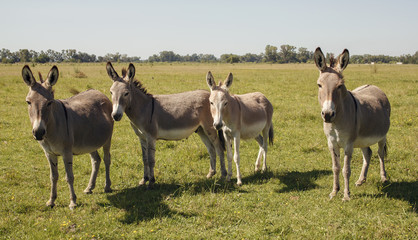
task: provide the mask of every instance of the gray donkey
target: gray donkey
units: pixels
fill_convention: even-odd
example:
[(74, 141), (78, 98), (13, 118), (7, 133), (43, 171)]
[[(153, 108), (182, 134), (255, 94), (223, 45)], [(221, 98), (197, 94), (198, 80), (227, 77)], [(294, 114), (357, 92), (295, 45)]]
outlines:
[(337, 59), (331, 58), (329, 67), (327, 66), (325, 57), (320, 48), (317, 48), (314, 54), (315, 63), (320, 71), (320, 75), (317, 81), (319, 89), (318, 94), (318, 98), (322, 108), (321, 114), (324, 122), (323, 124), (324, 132), (328, 141), (328, 146), (332, 159), (334, 177), (333, 190), (330, 194), (330, 198), (334, 198), (339, 190), (340, 154), (340, 147), (345, 151), (343, 173), (345, 185), (343, 200), (350, 200), (349, 181), (351, 173), (350, 163), (353, 151), (353, 148), (361, 148), (363, 155), (363, 165), (361, 173), (356, 185), (360, 185), (365, 182), (372, 152), (369, 146), (378, 143), (379, 148), (378, 153), (380, 161), (380, 166), (381, 182), (387, 181), (384, 163), (384, 158), (387, 150), (386, 137), (390, 124), (390, 104), (384, 92), (377, 87), (372, 85), (366, 85), (359, 87), (352, 91), (347, 90), (344, 84), (344, 80), (342, 73), (349, 63), (349, 51), (346, 49), (339, 55)]
[(25, 83), (30, 87), (26, 100), (28, 107), (29, 115), (32, 126), (32, 132), (34, 137), (39, 143), (43, 149), (50, 165), (51, 193), (47, 206), (53, 207), (57, 198), (58, 164), (57, 157), (62, 155), (65, 166), (66, 176), (70, 191), (70, 210), (76, 206), (76, 196), (73, 185), (74, 180), (73, 169), (73, 155), (77, 155), (86, 153), (90, 153), (92, 165), (92, 171), (88, 187), (83, 191), (90, 194), (95, 187), (96, 179), (101, 159), (97, 151), (101, 147), (103, 147), (106, 172), (105, 192), (111, 192), (111, 183), (109, 174), (110, 162), (110, 150), (113, 127), (113, 120), (111, 116), (112, 109), (112, 105), (109, 99), (102, 93), (96, 90), (88, 90), (78, 94), (68, 99), (62, 100), (54, 99), (54, 94), (52, 86), (56, 84), (59, 74), (57, 66), (53, 66), (48, 74), (47, 78), (44, 82), (40, 73), (40, 83), (36, 81), (29, 67), (27, 65), (22, 68), (22, 76)]

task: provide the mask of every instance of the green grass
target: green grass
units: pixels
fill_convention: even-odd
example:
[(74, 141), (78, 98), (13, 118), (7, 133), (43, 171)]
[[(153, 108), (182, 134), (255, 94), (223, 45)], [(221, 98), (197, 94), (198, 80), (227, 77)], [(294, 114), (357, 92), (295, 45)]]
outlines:
[[(274, 106), (273, 120), (275, 133), (275, 144), (269, 148), (268, 163), (269, 171), (263, 174), (253, 172), (258, 147), (255, 141), (242, 141), (240, 150), (243, 187), (235, 186), (235, 165), (232, 183), (221, 180), (217, 162), (218, 173), (210, 180), (205, 179), (209, 166), (208, 152), (196, 134), (179, 142), (157, 142), (155, 175), (158, 183), (153, 191), (136, 187), (143, 173), (139, 142), (130, 126), (126, 116), (115, 124), (111, 153), (112, 157), (111, 174), (113, 193), (104, 194), (104, 163), (101, 168), (93, 195), (82, 194), (90, 175), (91, 167), (89, 155), (76, 156), (74, 162), (75, 186), (78, 207), (72, 211), (68, 209), (69, 195), (63, 165), (60, 160), (57, 206), (52, 209), (45, 207), (50, 192), (49, 166), (40, 146), (32, 137), (25, 99), (28, 89), (21, 77), (22, 65), (0, 65), (0, 203), (0, 239), (263, 239), (360, 239), (415, 239), (418, 234), (417, 200), (418, 190), (418, 65), (379, 65), (374, 69), (367, 65), (349, 65), (345, 72), (346, 84), (349, 90), (364, 84), (376, 84), (387, 94), (392, 106), (391, 127), (388, 134), (389, 154), (386, 165), (390, 183), (380, 184), (377, 146), (372, 146), (373, 155), (367, 181), (362, 187), (355, 187), (354, 183), (360, 173), (362, 162), (361, 152), (358, 148), (353, 153), (351, 185), (352, 201), (341, 202), (342, 193), (330, 201), (328, 195), (332, 189), (331, 158), (326, 146), (326, 138), (322, 130), (316, 83), (318, 72), (314, 65), (228, 64), (136, 64), (137, 76), (152, 94), (166, 94), (199, 89), (208, 89), (204, 78), (209, 69), (217, 81), (225, 79), (229, 71), (235, 75), (231, 93), (243, 93), (257, 91), (264, 93)], [(72, 89), (80, 91), (90, 88), (98, 89), (110, 97), (109, 90), (112, 82), (107, 76), (104, 64), (58, 64), (60, 77), (55, 87), (56, 98), (70, 98)], [(36, 65), (31, 71), (41, 71), (45, 77), (52, 65)], [(85, 74), (88, 78), (74, 78), (74, 68)], [(118, 72), (128, 64), (114, 64)]]

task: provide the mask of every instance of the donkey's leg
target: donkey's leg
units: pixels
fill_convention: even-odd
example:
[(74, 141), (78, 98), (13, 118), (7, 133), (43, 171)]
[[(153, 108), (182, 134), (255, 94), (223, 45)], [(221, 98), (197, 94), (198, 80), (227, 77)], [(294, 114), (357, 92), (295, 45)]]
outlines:
[[(223, 177), (223, 178), (227, 176), (227, 172), (225, 167), (224, 154), (224, 147), (225, 146), (221, 145), (226, 143), (221, 143), (220, 137), (218, 135), (213, 142), (217, 155), (219, 156), (221, 173), (221, 177)], [(222, 138), (223, 136), (223, 132), (218, 133), (221, 134), (222, 134)], [(216, 158), (215, 157), (215, 162), (216, 162)], [(216, 163), (215, 164), (216, 167)]]
[(387, 149), (386, 136), (385, 138), (378, 142), (378, 154), (380, 162), (380, 168), (381, 182), (385, 182), (387, 181), (387, 177), (384, 163), (384, 159), (387, 153)]
[(344, 155), (345, 153), (344, 160), (344, 165), (343, 169), (344, 183), (345, 187), (344, 190), (344, 194), (343, 201), (347, 201), (350, 200), (349, 180), (350, 179), (351, 171), (351, 166), (350, 166), (353, 150), (353, 145), (348, 143), (344, 150)]
[(57, 197), (57, 183), (59, 176), (57, 164), (58, 164), (57, 157), (58, 156), (46, 153), (45, 153), (50, 165), (50, 173), (51, 189), (50, 198), (46, 204), (47, 206), (54, 207), (55, 205), (55, 201)]
[(227, 135), (229, 134), (224, 134), (225, 139), (226, 143), (225, 142), (226, 146), (227, 157), (228, 165), (228, 171), (226, 180), (229, 182), (231, 180), (232, 174), (232, 157), (233, 157), (232, 153), (231, 136)]
[(144, 172), (143, 177), (139, 182), (139, 186), (141, 186), (145, 185), (148, 180), (149, 182), (149, 176), (150, 168), (149, 170), (148, 152), (148, 144), (146, 140), (147, 139), (139, 138), (141, 145), (142, 154), (142, 158), (144, 166)]
[(263, 152), (263, 165), (262, 170), (264, 173), (267, 169), (267, 166), (266, 161), (268, 144), (269, 130), (271, 128), (265, 128), (263, 131), (263, 146), (262, 144)]
[(209, 173), (207, 174), (207, 178), (211, 178), (212, 176), (216, 174), (216, 153), (215, 148), (208, 136), (207, 136), (202, 128), (199, 128), (197, 132), (197, 133), (200, 137), (202, 141), (205, 145), (207, 149), (210, 156), (210, 164)]
[(154, 175), (155, 157), (155, 151), (156, 139), (149, 138), (148, 140), (147, 138), (148, 144), (148, 155), (149, 173), (149, 182), (148, 189), (152, 189), (154, 186), (155, 180), (156, 182)]
[(331, 193), (329, 195), (330, 199), (331, 199), (336, 196), (339, 190), (340, 190), (339, 178), (340, 168), (341, 170), (340, 161), (340, 151), (338, 147), (335, 147), (331, 145), (333, 144), (329, 144), (329, 150), (331, 154), (332, 160), (333, 180), (333, 189)]
[(239, 186), (243, 185), (242, 184), (240, 169), (240, 158), (239, 151), (240, 141), (240, 137), (239, 133), (234, 136), (234, 160), (236, 165), (237, 173), (237, 185)]
[(92, 168), (91, 176), (87, 187), (84, 191), (84, 193), (89, 194), (91, 194), (93, 189), (95, 188), (97, 175), (99, 170), (101, 159), (97, 151), (97, 150), (95, 151), (90, 153)]
[(366, 182), (366, 179), (369, 166), (372, 153), (372, 151), (369, 146), (365, 148), (361, 148), (363, 155), (363, 164), (360, 176), (359, 177), (358, 181), (355, 182), (356, 186), (359, 186)]
[(103, 147), (103, 151), (104, 155), (103, 157), (105, 165), (106, 178), (105, 183), (104, 192), (108, 193), (111, 192), (112, 192), (111, 185), (110, 173), (111, 157), (110, 151), (111, 143), (111, 136), (108, 141)]
[(255, 163), (255, 172), (258, 172), (260, 169), (261, 157), (262, 159), (263, 153), (263, 147), (262, 149), (263, 143), (263, 139), (261, 135), (258, 135), (255, 139), (259, 145), (259, 151), (258, 156)]
[(76, 206), (76, 198), (77, 198), (75, 193), (73, 183), (74, 183), (73, 166), (73, 157), (72, 152), (68, 152), (63, 155), (63, 159), (65, 167), (66, 175), (66, 180), (68, 184), (70, 192), (70, 203), (69, 207), (70, 209), (74, 209)]

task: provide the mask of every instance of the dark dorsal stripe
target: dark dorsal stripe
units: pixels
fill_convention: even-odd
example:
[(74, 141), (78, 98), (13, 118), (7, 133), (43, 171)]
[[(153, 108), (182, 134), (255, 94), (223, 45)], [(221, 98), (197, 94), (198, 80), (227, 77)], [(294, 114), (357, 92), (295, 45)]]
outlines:
[(65, 116), (65, 121), (67, 122), (65, 122), (67, 130), (67, 134), (69, 135), (69, 131), (68, 120), (68, 115), (67, 110), (64, 104), (61, 100), (56, 100), (59, 102), (60, 102), (63, 108)]
[(355, 108), (355, 123), (357, 126), (357, 111), (358, 107), (357, 102), (355, 98), (351, 92), (349, 91), (348, 91), (351, 97), (354, 102)]

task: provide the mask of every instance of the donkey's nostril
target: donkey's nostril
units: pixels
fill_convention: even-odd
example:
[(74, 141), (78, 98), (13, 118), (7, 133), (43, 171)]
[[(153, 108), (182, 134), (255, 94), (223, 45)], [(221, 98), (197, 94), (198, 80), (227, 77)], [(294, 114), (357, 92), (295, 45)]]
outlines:
[(113, 119), (116, 121), (120, 121), (122, 117), (122, 114), (116, 113), (117, 114), (112, 114)]
[(46, 129), (36, 129), (38, 130), (33, 130), (33, 135), (36, 140), (42, 140), (44, 137), (46, 131), (44, 130)]

